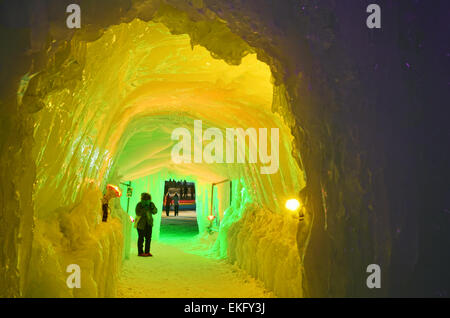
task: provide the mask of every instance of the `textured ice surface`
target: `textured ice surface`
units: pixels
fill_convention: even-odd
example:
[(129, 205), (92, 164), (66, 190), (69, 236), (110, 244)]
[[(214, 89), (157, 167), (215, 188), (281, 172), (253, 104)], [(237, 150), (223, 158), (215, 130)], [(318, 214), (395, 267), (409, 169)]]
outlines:
[[(210, 213), (211, 183), (228, 179), (233, 181), (233, 206), (227, 209), (230, 194), (222, 185), (217, 187), (216, 207), (224, 225), (220, 229), (219, 258), (229, 257), (243, 267), (248, 267), (253, 247), (237, 234), (253, 230), (251, 222), (238, 222), (243, 214), (264, 207), (265, 213), (284, 219), (280, 201), (297, 194), (304, 184), (301, 172), (291, 154), (292, 150), (290, 130), (281, 117), (271, 112), (286, 104), (283, 87), (273, 87), (269, 66), (261, 62), (246, 44), (227, 30), (223, 23), (197, 24), (187, 21), (181, 28), (175, 24), (185, 18), (177, 11), (172, 19), (162, 16), (159, 20), (170, 26), (173, 32), (177, 29), (191, 34), (173, 35), (162, 23), (134, 21), (109, 28), (98, 40), (86, 43), (76, 36), (64, 47), (59, 48), (59, 54), (46, 71), (32, 78), (24, 77), (24, 102), (31, 103), (31, 91), (35, 91), (42, 101), (41, 108), (34, 116), (35, 121), (33, 154), (36, 164), (36, 180), (33, 198), (36, 218), (34, 238), (26, 294), (32, 296), (113, 296), (119, 259), (129, 257), (129, 245), (135, 233), (117, 204), (110, 204), (116, 207), (116, 218), (110, 217), (106, 224), (99, 223), (101, 190), (108, 182), (117, 183), (121, 180), (133, 180), (136, 186), (129, 213), (133, 215), (140, 192), (151, 192), (158, 208), (153, 237), (158, 240), (162, 200), (163, 181), (171, 177), (180, 176), (196, 182), (197, 210), (199, 229), (204, 232), (209, 224), (207, 217)], [(230, 128), (267, 128), (278, 127), (280, 131), (279, 172), (274, 175), (260, 175), (260, 164), (219, 164), (207, 165), (203, 163), (176, 165), (170, 160), (170, 152), (175, 142), (170, 139), (171, 131), (179, 126), (193, 131), (193, 119), (201, 119), (205, 127)], [(83, 274), (83, 287), (80, 291), (61, 288), (65, 281), (67, 264), (80, 264)], [(268, 232), (255, 237), (257, 245), (265, 236), (267, 247), (280, 244), (277, 239), (269, 239), (273, 233)], [(254, 277), (267, 270), (263, 262), (257, 261), (249, 271)], [(290, 236), (286, 241), (295, 242), (294, 232), (281, 232), (277, 236)], [(271, 250), (271, 258), (276, 259), (281, 249), (275, 246)], [(211, 52), (201, 46), (191, 46), (197, 42), (212, 50), (218, 59), (211, 57)], [(44, 254), (49, 266), (42, 266)], [(296, 252), (296, 245), (292, 244), (290, 250)], [(235, 252), (236, 247), (245, 250)]]
[[(122, 223), (118, 217), (109, 216), (108, 222), (102, 222), (98, 199), (102, 194), (92, 183), (87, 189), (83, 198), (75, 204), (47, 218), (37, 219), (35, 225), (35, 233), (29, 273), (29, 283), (25, 292), (25, 297), (115, 297), (116, 284), (123, 256), (124, 232)], [(81, 279), (81, 288), (69, 288), (65, 282), (71, 273), (66, 273), (67, 265), (76, 264), (80, 267)], [(114, 210), (114, 214), (124, 215), (122, 210)]]
[[(64, 1), (48, 0), (45, 7), (34, 1), (2, 1), (0, 101), (1, 110), (0, 203), (0, 274), (0, 296), (20, 296), (31, 289), (30, 281), (52, 282), (51, 274), (31, 268), (39, 259), (30, 260), (34, 246), (52, 256), (52, 267), (63, 266), (52, 246), (60, 246), (60, 216), (70, 212), (80, 202), (98, 202), (106, 183), (120, 181), (119, 166), (125, 178), (139, 178), (155, 173), (164, 166), (164, 156), (148, 162), (131, 160), (139, 151), (125, 150), (128, 144), (140, 145), (137, 128), (147, 121), (159, 129), (172, 121), (167, 114), (183, 119), (186, 99), (176, 105), (177, 97), (185, 91), (192, 101), (201, 100), (202, 110), (215, 105), (207, 96), (190, 91), (186, 81), (179, 92), (177, 81), (168, 91), (154, 90), (146, 96), (149, 65), (140, 61), (154, 61), (153, 83), (162, 83), (181, 70), (175, 63), (177, 54), (169, 50), (175, 43), (148, 30), (157, 42), (141, 41), (148, 34), (145, 29), (136, 35), (127, 24), (137, 17), (165, 24), (173, 34), (180, 34), (178, 52), (187, 53), (181, 42), (205, 47), (213, 55), (237, 66), (248, 52), (268, 65), (274, 78), (273, 108), (287, 123), (294, 138), (289, 149), (309, 178), (301, 197), (306, 207), (305, 220), (297, 223), (297, 246), (304, 271), (302, 286), (306, 296), (425, 296), (448, 295), (449, 253), (434, 253), (436, 246), (448, 245), (448, 193), (448, 156), (442, 150), (448, 148), (446, 106), (439, 99), (448, 92), (448, 79), (445, 73), (447, 43), (438, 31), (448, 27), (448, 1), (416, 1), (410, 4), (379, 0), (390, 9), (383, 11), (383, 21), (388, 21), (390, 32), (367, 31), (361, 16), (365, 11), (365, 3), (352, 1), (312, 1), (208, 0), (200, 1), (166, 0), (118, 0), (108, 6), (101, 1), (92, 1), (87, 10), (82, 10), (84, 27), (74, 32), (65, 26)], [(257, 195), (246, 205), (258, 224), (270, 221), (290, 228), (291, 222), (270, 205), (281, 206), (286, 196), (282, 188), (296, 190), (302, 187), (303, 175), (295, 185), (289, 177), (299, 175), (295, 168), (282, 169), (282, 178), (269, 182), (251, 171), (213, 170), (192, 166), (187, 170), (173, 173), (202, 175), (205, 185), (225, 177), (243, 181), (249, 195), (256, 181)], [(228, 108), (245, 108), (260, 99), (241, 95), (247, 84), (264, 83), (250, 80), (237, 82), (237, 91), (231, 92), (222, 85), (208, 96), (220, 97), (215, 92), (226, 92), (219, 104), (226, 103)], [(235, 208), (222, 224), (233, 237), (246, 237), (245, 228), (250, 226), (243, 208)], [(382, 265), (387, 288), (375, 291), (366, 289), (364, 268), (373, 261)], [(227, 113), (215, 106), (208, 115), (213, 124), (217, 118), (225, 124)], [(225, 230), (220, 239), (220, 256), (236, 243), (227, 244)], [(92, 198), (84, 198), (90, 181), (100, 189)], [(264, 117), (271, 104), (260, 105), (252, 117)], [(251, 264), (244, 254), (230, 249), (242, 264)], [(266, 237), (284, 236), (273, 244), (289, 239), (281, 230)], [(163, 154), (168, 146), (166, 140), (152, 154)], [(185, 80), (194, 79), (197, 85), (200, 78), (191, 72), (185, 74)], [(242, 123), (251, 116), (229, 113)], [(145, 111), (160, 123), (143, 120)], [(200, 205), (207, 211), (206, 189)], [(193, 63), (191, 69), (205, 70), (206, 66)], [(221, 82), (222, 75), (210, 78), (214, 84)], [(154, 101), (160, 112), (145, 105)], [(140, 135), (152, 134), (159, 139), (159, 133), (150, 130)], [(272, 271), (262, 279), (269, 283)], [(110, 232), (109, 225), (103, 228), (105, 235)], [(231, 71), (222, 76), (229, 81)], [(114, 24), (117, 32), (107, 29)], [(131, 155), (121, 157), (120, 151)]]
[[(66, 57), (58, 68), (35, 81), (41, 90), (46, 90), (43, 109), (35, 114), (36, 121), (34, 154), (37, 166), (37, 178), (34, 195), (36, 222), (36, 232), (30, 268), (28, 296), (113, 296), (120, 260), (129, 256), (129, 245), (135, 235), (124, 212), (127, 203), (124, 195), (120, 205), (112, 203), (116, 210), (106, 223), (99, 223), (101, 189), (108, 183), (133, 180), (134, 195), (130, 202), (129, 215), (135, 216), (134, 210), (141, 192), (150, 192), (159, 211), (155, 218), (153, 238), (158, 240), (164, 183), (169, 178), (187, 179), (196, 182), (197, 215), (200, 232), (205, 231), (209, 224), (211, 183), (228, 179), (238, 186), (233, 190), (234, 206), (228, 209), (229, 216), (222, 215), (229, 204), (230, 193), (220, 184), (216, 189), (215, 208), (225, 223), (231, 218), (236, 223), (220, 229), (220, 257), (228, 256), (255, 276), (265, 280), (271, 264), (256, 254), (256, 246), (263, 246), (270, 259), (282, 259), (285, 254), (296, 254), (295, 231), (286, 231), (275, 222), (286, 219), (282, 206), (285, 199), (297, 193), (303, 185), (302, 174), (291, 154), (292, 150), (290, 130), (281, 117), (271, 112), (286, 102), (279, 87), (274, 92), (269, 66), (257, 60), (255, 53), (240, 57), (231, 65), (220, 59), (213, 58), (208, 50), (200, 46), (191, 47), (191, 38), (186, 34), (172, 35), (164, 24), (134, 20), (129, 23), (111, 27), (98, 40), (87, 43), (74, 38), (65, 51)], [(208, 164), (204, 163), (176, 164), (171, 160), (171, 150), (177, 141), (171, 140), (171, 132), (178, 127), (187, 128), (194, 136), (194, 119), (203, 120), (203, 132), (209, 127), (219, 128), (225, 135), (225, 128), (280, 128), (279, 171), (272, 175), (261, 175), (261, 160), (254, 164)], [(81, 265), (84, 285), (80, 290), (63, 289), (66, 265), (74, 263)], [(285, 278), (267, 278), (267, 284), (281, 295), (299, 295), (298, 290), (292, 291), (275, 285)], [(271, 231), (254, 233), (254, 246), (246, 235), (258, 228), (267, 227), (266, 220), (282, 231), (278, 233)], [(292, 277), (298, 278), (299, 259), (288, 256), (298, 266)], [(233, 45), (227, 42), (228, 49), (221, 54), (232, 54)], [(242, 43), (236, 39), (236, 51), (240, 53)], [(220, 45), (215, 36), (210, 45)], [(291, 228), (295, 229), (296, 219), (291, 219)], [(265, 218), (256, 215), (255, 211), (265, 214)], [(49, 265), (44, 266), (41, 254)], [(59, 89), (49, 89), (59, 84)], [(203, 147), (210, 142), (203, 140)]]

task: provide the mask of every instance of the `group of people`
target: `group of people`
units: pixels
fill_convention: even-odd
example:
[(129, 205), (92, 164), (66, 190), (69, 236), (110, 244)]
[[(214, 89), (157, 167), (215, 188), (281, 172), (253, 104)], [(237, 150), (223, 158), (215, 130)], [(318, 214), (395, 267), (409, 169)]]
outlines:
[(173, 202), (174, 208), (174, 215), (177, 216), (178, 216), (179, 206), (179, 198), (178, 193), (175, 193), (175, 194), (172, 198), (169, 194), (169, 192), (167, 192), (164, 199), (164, 203), (166, 214), (168, 217), (170, 212), (170, 207)]
[(180, 181), (169, 179), (170, 180), (166, 182), (165, 193), (167, 192), (167, 189), (171, 188), (175, 188), (179, 189), (180, 193), (180, 199), (188, 199), (188, 194), (191, 199), (196, 197), (195, 196), (195, 188), (192, 184), (187, 182), (186, 180)]

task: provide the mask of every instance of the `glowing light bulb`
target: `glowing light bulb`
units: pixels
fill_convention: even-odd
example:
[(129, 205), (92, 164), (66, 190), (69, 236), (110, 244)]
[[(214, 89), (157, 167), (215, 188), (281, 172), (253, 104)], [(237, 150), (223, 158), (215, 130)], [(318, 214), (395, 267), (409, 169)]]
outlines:
[(296, 199), (290, 199), (286, 202), (285, 206), (288, 210), (295, 211), (297, 211), (300, 207), (300, 202)]

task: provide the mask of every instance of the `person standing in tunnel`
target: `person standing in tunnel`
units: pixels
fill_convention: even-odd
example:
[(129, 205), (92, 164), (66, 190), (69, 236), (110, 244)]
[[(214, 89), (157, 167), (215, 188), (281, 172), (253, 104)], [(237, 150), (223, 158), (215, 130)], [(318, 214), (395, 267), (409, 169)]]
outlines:
[(165, 198), (165, 207), (166, 215), (169, 216), (170, 212), (170, 207), (172, 198), (170, 196), (168, 191)]
[[(153, 217), (151, 216), (157, 213), (157, 209), (155, 205), (151, 200), (151, 197), (149, 193), (141, 193), (141, 200), (136, 206), (136, 216), (137, 216), (135, 225), (138, 231), (138, 240), (137, 244), (138, 248), (138, 256), (153, 256), (150, 252), (151, 237), (152, 235)], [(143, 249), (144, 239), (145, 241), (145, 253)]]
[(174, 206), (174, 215), (177, 216), (178, 216), (179, 204), (179, 197), (177, 193), (176, 192), (173, 198)]

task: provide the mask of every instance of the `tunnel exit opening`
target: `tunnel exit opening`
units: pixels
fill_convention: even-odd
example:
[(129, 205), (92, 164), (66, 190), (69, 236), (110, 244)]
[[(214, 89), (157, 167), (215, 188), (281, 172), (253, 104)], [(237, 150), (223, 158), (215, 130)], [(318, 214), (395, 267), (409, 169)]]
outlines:
[(160, 236), (162, 241), (182, 239), (190, 239), (194, 237), (199, 233), (196, 212), (195, 189), (195, 182), (189, 182), (184, 179), (175, 180), (170, 179), (165, 181), (164, 190), (164, 195), (160, 231)]

